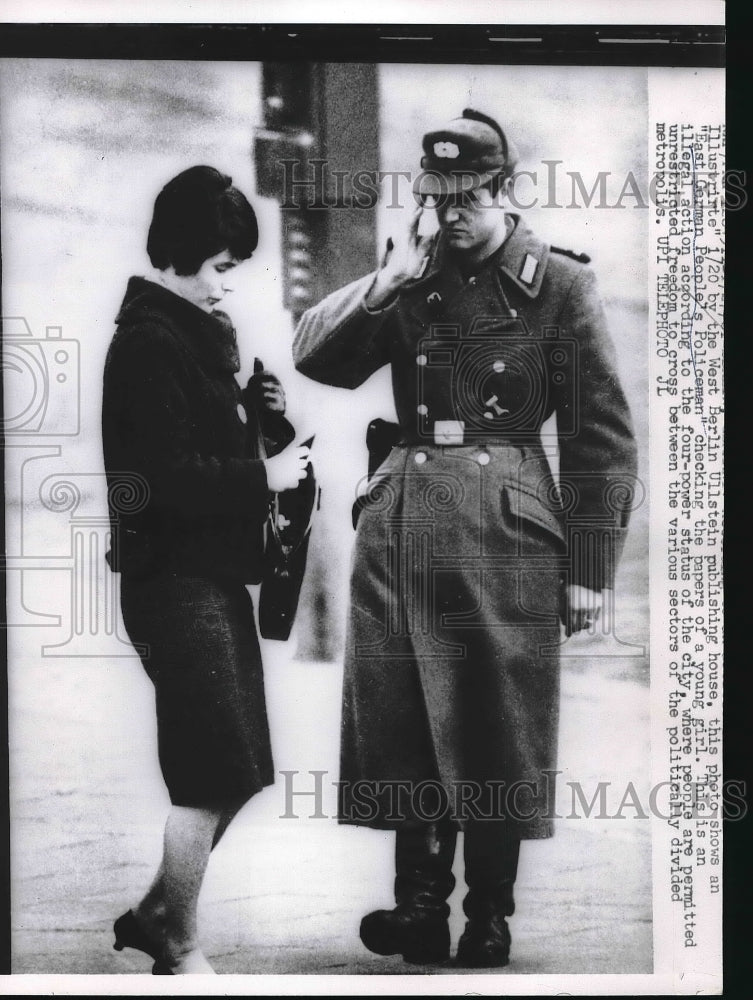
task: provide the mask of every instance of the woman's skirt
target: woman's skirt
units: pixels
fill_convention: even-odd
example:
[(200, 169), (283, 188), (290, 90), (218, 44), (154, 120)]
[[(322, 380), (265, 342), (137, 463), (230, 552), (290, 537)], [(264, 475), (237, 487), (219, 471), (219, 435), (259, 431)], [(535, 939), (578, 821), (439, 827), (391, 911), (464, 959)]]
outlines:
[(147, 580), (121, 577), (121, 603), (124, 623), (130, 639), (139, 650), (144, 668), (155, 686), (160, 766), (173, 805), (207, 808), (236, 808), (274, 780), (260, 651), (250, 595), (242, 583), (181, 576), (167, 571)]

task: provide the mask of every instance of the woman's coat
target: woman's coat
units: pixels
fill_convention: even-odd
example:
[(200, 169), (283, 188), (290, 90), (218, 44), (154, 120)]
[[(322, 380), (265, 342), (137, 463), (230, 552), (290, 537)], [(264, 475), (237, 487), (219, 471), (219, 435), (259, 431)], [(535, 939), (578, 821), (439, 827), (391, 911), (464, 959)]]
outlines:
[(113, 543), (109, 559), (113, 570), (142, 577), (169, 568), (185, 575), (219, 577), (251, 583), (259, 582), (262, 565), (263, 527), (270, 505), (266, 474), (257, 445), (261, 434), (268, 454), (274, 454), (292, 440), (294, 430), (281, 414), (254, 411), (236, 380), (239, 362), (235, 332), (225, 313), (210, 314), (154, 282), (135, 277), (130, 279), (104, 369), (103, 442)]

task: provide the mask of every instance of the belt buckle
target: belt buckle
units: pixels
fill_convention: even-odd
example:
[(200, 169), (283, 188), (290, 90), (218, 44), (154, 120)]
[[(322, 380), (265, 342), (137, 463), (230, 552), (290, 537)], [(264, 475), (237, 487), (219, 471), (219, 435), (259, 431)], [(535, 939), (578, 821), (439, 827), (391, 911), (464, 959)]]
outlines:
[(464, 421), (446, 420), (439, 420), (434, 423), (434, 440), (436, 445), (462, 445), (464, 442)]

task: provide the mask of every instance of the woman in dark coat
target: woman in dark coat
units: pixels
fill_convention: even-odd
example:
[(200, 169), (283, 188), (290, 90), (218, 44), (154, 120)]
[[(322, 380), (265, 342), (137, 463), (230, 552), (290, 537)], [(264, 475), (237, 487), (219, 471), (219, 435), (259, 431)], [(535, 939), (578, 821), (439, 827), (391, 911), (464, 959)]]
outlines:
[(258, 364), (244, 392), (234, 376), (240, 368), (235, 333), (228, 316), (216, 308), (231, 289), (235, 269), (253, 254), (259, 236), (254, 211), (230, 178), (207, 166), (189, 168), (167, 184), (157, 198), (146, 250), (155, 269), (152, 278), (130, 278), (103, 374), (103, 443), (113, 540), (108, 559), (113, 571), (122, 573), (121, 602), (125, 626), (155, 687), (160, 765), (173, 804), (165, 828), (163, 860), (142, 902), (115, 921), (116, 948), (135, 947), (154, 957), (156, 975), (213, 971), (198, 945), (196, 930), (197, 900), (211, 850), (239, 808), (273, 779), (261, 660), (248, 585), (260, 580), (264, 526), (271, 493), (294, 488), (305, 475), (309, 449), (292, 445), (293, 429), (284, 417), (284, 396), (279, 382)]

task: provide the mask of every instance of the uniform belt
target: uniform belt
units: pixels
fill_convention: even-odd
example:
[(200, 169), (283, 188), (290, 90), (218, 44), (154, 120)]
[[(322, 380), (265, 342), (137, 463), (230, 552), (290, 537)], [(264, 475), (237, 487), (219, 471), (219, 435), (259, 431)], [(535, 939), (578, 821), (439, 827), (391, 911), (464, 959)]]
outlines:
[(412, 429), (401, 428), (397, 444), (408, 446), (443, 446), (482, 445), (502, 445), (519, 448), (522, 442), (518, 439), (522, 437), (533, 440), (539, 438), (535, 434), (510, 436), (496, 435), (483, 428), (467, 428), (462, 421), (437, 421), (420, 432)]

